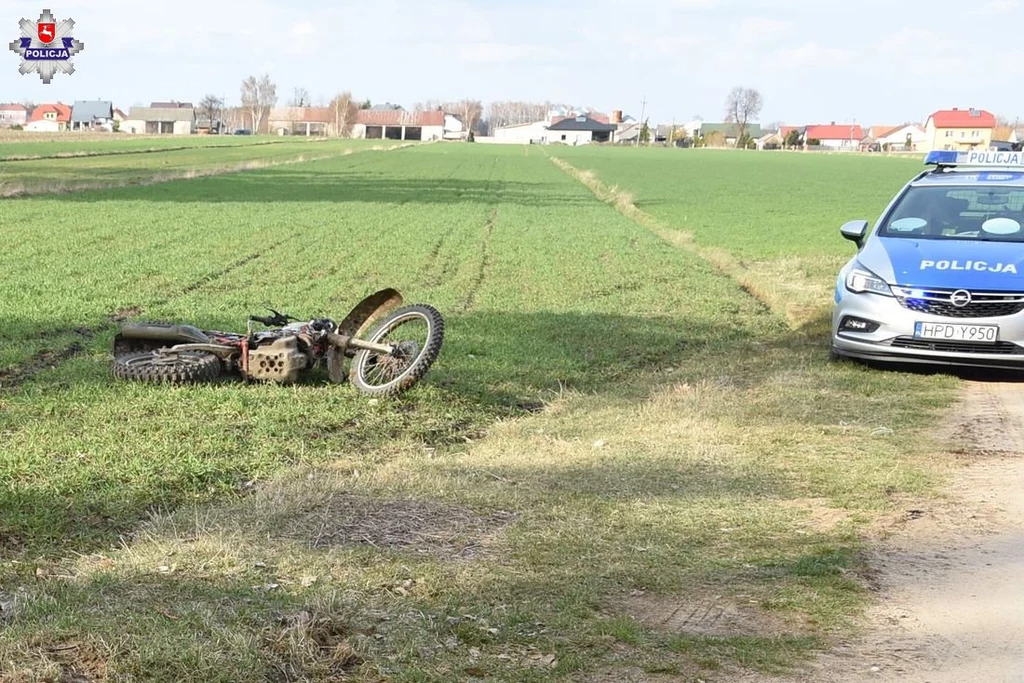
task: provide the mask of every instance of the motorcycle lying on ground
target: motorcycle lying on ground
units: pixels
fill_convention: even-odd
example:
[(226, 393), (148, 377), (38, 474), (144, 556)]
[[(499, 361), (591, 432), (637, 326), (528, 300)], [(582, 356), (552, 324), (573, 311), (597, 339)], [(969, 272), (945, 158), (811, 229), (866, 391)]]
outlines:
[[(114, 340), (113, 374), (116, 378), (132, 381), (176, 384), (211, 381), (229, 373), (247, 381), (264, 381), (290, 384), (319, 365), (325, 365), (331, 382), (342, 383), (347, 379), (364, 395), (381, 397), (399, 395), (417, 384), (439, 355), (444, 335), (444, 322), (440, 313), (428, 304), (403, 305), (402, 295), (395, 289), (383, 289), (365, 298), (339, 323), (329, 318), (316, 318), (306, 321), (269, 309), (273, 315), (264, 317), (250, 315), (246, 334), (201, 329), (191, 325), (156, 322), (123, 322)], [(254, 332), (253, 323), (259, 323), (271, 329)]]

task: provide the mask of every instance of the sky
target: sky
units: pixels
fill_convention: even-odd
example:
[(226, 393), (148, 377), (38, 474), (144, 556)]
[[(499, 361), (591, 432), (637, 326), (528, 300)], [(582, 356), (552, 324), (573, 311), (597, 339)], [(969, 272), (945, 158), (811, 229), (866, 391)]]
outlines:
[(1024, 45), (1017, 36), (1024, 19), (1024, 0), (832, 0), (436, 0), (308, 1), (298, 0), (164, 0), (46, 0), (45, 5), (0, 0), (0, 31), (5, 46), (20, 36), (19, 20), (36, 21), (44, 6), (59, 20), (74, 19), (73, 36), (84, 43), (84, 50), (73, 58), (74, 74), (58, 73), (48, 85), (35, 74), (19, 74), (20, 57), (9, 49), (0, 61), (0, 101), (64, 101), (104, 99), (123, 109), (157, 100), (199, 101), (209, 92), (237, 105), (243, 78), (267, 73), (276, 84), (280, 104), (287, 104), (297, 86), (307, 89), (315, 101), (346, 90), (361, 100), (398, 103), (409, 108), (420, 101), (458, 99), (556, 101), (606, 112), (615, 109), (659, 123), (723, 120), (727, 94), (735, 85), (757, 89), (764, 98), (760, 121), (797, 125), (832, 122), (889, 125), (925, 120), (935, 109), (977, 107), (1024, 123)]

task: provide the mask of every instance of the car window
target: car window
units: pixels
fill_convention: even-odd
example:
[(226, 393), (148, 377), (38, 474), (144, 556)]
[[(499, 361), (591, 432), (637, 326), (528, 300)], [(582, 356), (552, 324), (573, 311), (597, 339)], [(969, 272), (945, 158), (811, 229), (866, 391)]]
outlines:
[(879, 227), (878, 235), (884, 237), (924, 239), (947, 239), (1024, 242), (1024, 187), (980, 186), (937, 187), (911, 187)]

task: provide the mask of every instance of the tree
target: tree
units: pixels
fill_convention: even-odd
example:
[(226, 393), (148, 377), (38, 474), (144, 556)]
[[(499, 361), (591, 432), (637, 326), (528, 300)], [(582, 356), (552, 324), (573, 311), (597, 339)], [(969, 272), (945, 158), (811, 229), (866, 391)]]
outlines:
[(797, 129), (791, 129), (786, 135), (784, 141), (784, 145), (787, 147), (798, 147), (800, 144), (800, 131)]
[(642, 124), (641, 129), (639, 135), (639, 143), (643, 144), (647, 144), (650, 140), (650, 128), (646, 119)]
[(199, 111), (208, 123), (209, 128), (208, 130), (212, 133), (215, 126), (215, 122), (221, 115), (224, 104), (222, 99), (213, 94), (208, 94), (203, 97), (199, 104)]
[(362, 110), (367, 110), (372, 108), (372, 104), (370, 99), (368, 98), (362, 102), (359, 106), (358, 108)]
[(532, 123), (545, 120), (551, 111), (561, 106), (566, 106), (547, 101), (543, 103), (522, 101), (497, 101), (488, 103), (486, 114), (487, 127), (492, 131), (497, 128), (521, 124)]
[(251, 76), (244, 80), (241, 89), (241, 100), (251, 122), (253, 134), (258, 134), (269, 111), (277, 102), (276, 86), (270, 79), (268, 73), (260, 77)]
[(483, 112), (483, 104), (478, 100), (474, 100), (465, 99), (457, 102), (446, 103), (442, 108), (446, 111), (450, 111), (459, 117), (469, 135), (478, 130)]
[(331, 101), (328, 106), (332, 113), (333, 119), (332, 127), (334, 136), (349, 137), (359, 109), (353, 100), (352, 94), (346, 91), (338, 94)]
[(307, 107), (311, 106), (311, 99), (307, 89), (300, 87), (293, 88), (293, 95), (290, 106), (295, 107)]
[(736, 87), (729, 93), (726, 103), (726, 123), (733, 124), (737, 129), (736, 141), (744, 138), (749, 123), (758, 119), (762, 106), (762, 98), (759, 92), (753, 88)]

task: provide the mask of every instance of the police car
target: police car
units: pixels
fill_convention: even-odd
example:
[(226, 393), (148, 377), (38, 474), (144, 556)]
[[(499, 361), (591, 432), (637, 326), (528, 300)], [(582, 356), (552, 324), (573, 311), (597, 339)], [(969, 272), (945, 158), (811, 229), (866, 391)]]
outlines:
[(924, 162), (929, 168), (908, 182), (888, 205), (870, 235), (866, 219), (848, 222), (840, 228), (841, 235), (857, 244), (858, 252), (840, 271), (835, 291), (831, 341), (831, 356), (871, 360), (1024, 369), (1024, 151), (932, 151)]

